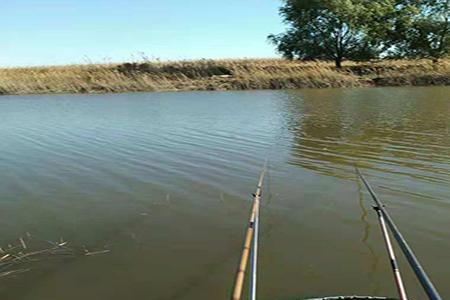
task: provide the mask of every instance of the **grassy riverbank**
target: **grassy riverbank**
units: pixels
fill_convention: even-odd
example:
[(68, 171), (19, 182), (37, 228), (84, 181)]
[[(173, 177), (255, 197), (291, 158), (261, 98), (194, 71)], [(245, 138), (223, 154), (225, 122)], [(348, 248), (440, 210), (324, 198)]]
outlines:
[(450, 60), (443, 60), (438, 63), (433, 63), (428, 60), (403, 61), (346, 62), (341, 70), (336, 70), (332, 62), (304, 62), (275, 59), (243, 59), (241, 60), (209, 60), (166, 62), (155, 62), (112, 64), (99, 64), (0, 69), (0, 94), (84, 93), (106, 93), (148, 91), (220, 90), (277, 89), (343, 87), (425, 85), (450, 85)]

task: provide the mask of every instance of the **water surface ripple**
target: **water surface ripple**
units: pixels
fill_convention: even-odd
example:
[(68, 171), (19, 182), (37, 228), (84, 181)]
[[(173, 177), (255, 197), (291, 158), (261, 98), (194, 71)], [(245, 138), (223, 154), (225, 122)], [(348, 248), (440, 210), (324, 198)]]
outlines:
[[(17, 300), (78, 299), (226, 299), (229, 295), (242, 241), (252, 193), (263, 161), (268, 155), (270, 162), (261, 215), (260, 299), (293, 299), (299, 297), (341, 294), (370, 294), (395, 296), (395, 289), (378, 226), (368, 195), (355, 179), (354, 164), (359, 165), (387, 205), (390, 212), (445, 298), (450, 298), (448, 282), (450, 266), (450, 87), (421, 88), (334, 89), (290, 91), (147, 93), (109, 95), (0, 96), (0, 246), (6, 245), (26, 232), (43, 239), (54, 240), (64, 236), (72, 245), (112, 249), (108, 255), (42, 262), (30, 271), (9, 279), (0, 279), (0, 298)], [(411, 298), (424, 299), (418, 284), (402, 258), (400, 263)]]

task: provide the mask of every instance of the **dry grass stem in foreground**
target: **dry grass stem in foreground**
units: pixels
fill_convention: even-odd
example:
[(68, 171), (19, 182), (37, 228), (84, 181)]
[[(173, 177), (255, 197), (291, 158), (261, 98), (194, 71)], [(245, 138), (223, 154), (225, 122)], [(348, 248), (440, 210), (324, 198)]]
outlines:
[(9, 244), (5, 247), (0, 247), (0, 279), (14, 276), (32, 270), (33, 265), (37, 263), (52, 259), (57, 259), (74, 258), (80, 256), (89, 256), (108, 253), (110, 249), (104, 249), (97, 251), (90, 251), (84, 246), (80, 249), (74, 248), (69, 246), (69, 243), (61, 238), (58, 242), (35, 239), (28, 232), (25, 237), (21, 237), (13, 243)]

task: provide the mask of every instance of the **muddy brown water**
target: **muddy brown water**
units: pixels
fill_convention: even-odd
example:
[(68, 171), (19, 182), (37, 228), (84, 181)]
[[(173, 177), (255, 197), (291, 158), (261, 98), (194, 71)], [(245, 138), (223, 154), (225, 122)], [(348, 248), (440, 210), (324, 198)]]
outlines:
[[(450, 87), (419, 88), (328, 89), (320, 90), (224, 92), (148, 93), (108, 95), (0, 96), (0, 245), (5, 246), (27, 232), (41, 239), (56, 240), (62, 237), (72, 246), (112, 250), (107, 254), (44, 261), (32, 266), (30, 271), (0, 280), (0, 298), (5, 300), (156, 299), (227, 299), (230, 295), (250, 206), (250, 199), (265, 157), (269, 157), (269, 172), (265, 182), (261, 217), (259, 299), (297, 299), (301, 297), (352, 294), (396, 296), (396, 290), (371, 200), (355, 179), (353, 164), (360, 165), (445, 299), (450, 297)], [(417, 281), (396, 247), (408, 294), (415, 299), (425, 299)]]

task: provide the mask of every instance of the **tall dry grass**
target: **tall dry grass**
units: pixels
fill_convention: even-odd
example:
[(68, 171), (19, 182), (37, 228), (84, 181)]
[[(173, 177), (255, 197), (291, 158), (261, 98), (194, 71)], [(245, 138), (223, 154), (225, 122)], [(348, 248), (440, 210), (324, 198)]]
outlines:
[(403, 85), (450, 85), (450, 60), (443, 60), (436, 64), (427, 60), (401, 61), (346, 62), (341, 70), (337, 70), (332, 62), (305, 62), (276, 59), (241, 59), (239, 60), (207, 60), (164, 62), (149, 62), (114, 64), (99, 64), (0, 69), (0, 94), (84, 93), (109, 93), (147, 91), (221, 90), (268, 89), (281, 89), (372, 86)]

